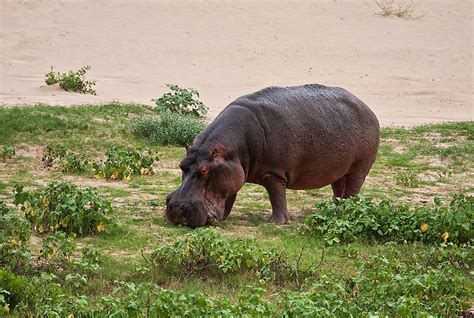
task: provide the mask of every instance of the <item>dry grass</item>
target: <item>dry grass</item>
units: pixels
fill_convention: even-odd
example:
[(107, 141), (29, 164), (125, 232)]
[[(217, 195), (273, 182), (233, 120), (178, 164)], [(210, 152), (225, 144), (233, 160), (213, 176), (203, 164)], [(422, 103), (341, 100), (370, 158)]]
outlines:
[(394, 0), (375, 0), (376, 5), (377, 5), (380, 11), (375, 14), (386, 17), (391, 16), (395, 16), (400, 18), (407, 19), (413, 18), (413, 13), (416, 6), (415, 2), (411, 1), (406, 3), (400, 3)]

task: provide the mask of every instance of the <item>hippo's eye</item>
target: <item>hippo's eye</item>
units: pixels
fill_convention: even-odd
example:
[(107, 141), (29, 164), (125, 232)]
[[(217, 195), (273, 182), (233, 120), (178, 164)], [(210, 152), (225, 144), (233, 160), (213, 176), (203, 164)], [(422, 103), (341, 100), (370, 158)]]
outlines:
[(199, 168), (199, 172), (200, 176), (202, 176), (206, 177), (208, 175), (209, 169), (207, 166), (202, 166), (200, 167)]

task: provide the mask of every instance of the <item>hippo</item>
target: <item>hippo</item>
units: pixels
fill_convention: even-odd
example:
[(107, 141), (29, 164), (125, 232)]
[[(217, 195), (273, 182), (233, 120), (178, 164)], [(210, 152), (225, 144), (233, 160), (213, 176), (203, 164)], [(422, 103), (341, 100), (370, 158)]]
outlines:
[(289, 221), (285, 189), (314, 189), (331, 185), (334, 197), (344, 198), (357, 195), (376, 157), (380, 135), (379, 123), (375, 115), (365, 103), (343, 88), (309, 84), (295, 87), (269, 87), (241, 97), (229, 104), (196, 138), (179, 165), (182, 172), (182, 183), (177, 190), (168, 195), (166, 201), (166, 216), (172, 223), (195, 227), (213, 225), (227, 218), (233, 206), (237, 194), (245, 182), (261, 185), (267, 190), (272, 208), (270, 221), (281, 224)]

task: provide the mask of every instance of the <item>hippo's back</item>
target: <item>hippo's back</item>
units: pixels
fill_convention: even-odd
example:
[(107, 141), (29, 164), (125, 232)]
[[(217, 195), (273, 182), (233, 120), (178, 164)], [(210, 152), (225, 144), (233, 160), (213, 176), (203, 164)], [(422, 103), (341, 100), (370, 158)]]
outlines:
[[(226, 108), (226, 112), (231, 112), (234, 106), (243, 107), (252, 112), (258, 120), (263, 132), (256, 138), (263, 138), (262, 149), (254, 149), (254, 155), (259, 171), (275, 171), (286, 174), (288, 181), (288, 188), (314, 188), (328, 184), (348, 172), (355, 163), (362, 160), (368, 160), (374, 162), (379, 142), (379, 124), (377, 118), (367, 105), (345, 89), (314, 84), (300, 86), (290, 87), (270, 87), (251, 94), (240, 97)], [(254, 127), (248, 131), (255, 131)], [(250, 134), (247, 138), (254, 138)]]

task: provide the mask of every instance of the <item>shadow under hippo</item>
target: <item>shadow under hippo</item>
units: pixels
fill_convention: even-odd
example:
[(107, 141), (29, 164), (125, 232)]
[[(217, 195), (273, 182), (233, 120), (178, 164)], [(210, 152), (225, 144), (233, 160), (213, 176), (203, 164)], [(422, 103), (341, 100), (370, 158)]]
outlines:
[(376, 157), (379, 143), (380, 130), (377, 118), (367, 105), (345, 89), (311, 84), (297, 87), (270, 87), (239, 98), (226, 107), (196, 138), (179, 165), (183, 174), (182, 186), (167, 196), (166, 216), (173, 223), (194, 227), (215, 224), (227, 218), (235, 201), (238, 192), (246, 182), (262, 185), (268, 192), (272, 208), (271, 222), (286, 223), (289, 219), (286, 200), (286, 189), (313, 189), (331, 185), (335, 197), (350, 197), (358, 193)]

